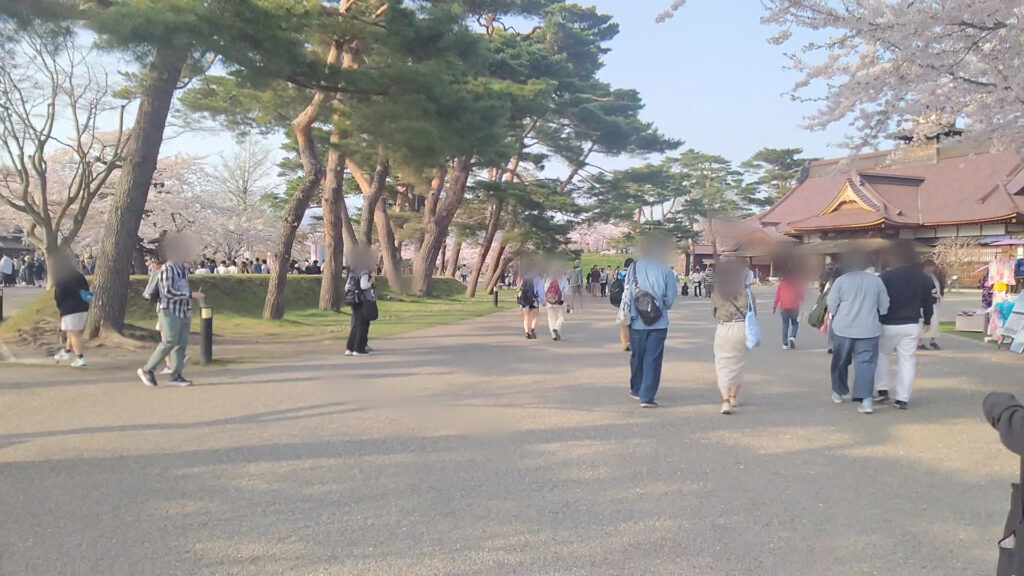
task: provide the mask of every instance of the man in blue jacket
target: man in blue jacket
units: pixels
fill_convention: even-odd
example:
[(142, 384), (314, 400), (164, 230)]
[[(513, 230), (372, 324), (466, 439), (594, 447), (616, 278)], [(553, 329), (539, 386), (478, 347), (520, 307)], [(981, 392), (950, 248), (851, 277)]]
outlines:
[(671, 243), (664, 238), (650, 237), (641, 240), (639, 260), (627, 272), (626, 288), (630, 303), (631, 397), (640, 401), (642, 407), (651, 408), (659, 406), (655, 399), (660, 383), (665, 344), (669, 325), (668, 312), (674, 303), (677, 292), (677, 280), (674, 273), (667, 264), (671, 251)]

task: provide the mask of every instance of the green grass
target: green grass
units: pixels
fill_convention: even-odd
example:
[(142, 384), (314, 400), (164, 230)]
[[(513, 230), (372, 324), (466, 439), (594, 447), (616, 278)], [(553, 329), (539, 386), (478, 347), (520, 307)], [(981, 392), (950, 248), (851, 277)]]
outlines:
[(621, 267), (626, 259), (631, 255), (615, 254), (584, 253), (580, 259), (582, 270), (589, 271), (594, 264), (600, 268), (610, 267), (613, 271), (617, 267)]
[(940, 332), (945, 333), (950, 333), (965, 338), (980, 342), (984, 342), (985, 334), (981, 332), (963, 332), (955, 330), (955, 321), (947, 321), (945, 322), (940, 322)]
[[(214, 332), (218, 335), (241, 336), (268, 336), (286, 338), (325, 337), (342, 337), (346, 335), (349, 322), (348, 310), (339, 313), (318, 311), (320, 278), (309, 276), (289, 276), (285, 301), (286, 313), (281, 321), (265, 321), (261, 318), (269, 276), (239, 276), (197, 276), (190, 279), (192, 290), (201, 289), (206, 295), (206, 304), (214, 309)], [(377, 280), (380, 316), (373, 326), (373, 336), (382, 337), (482, 316), (496, 311), (490, 297), (471, 300), (463, 297), (464, 287), (453, 278), (436, 278), (433, 285), (436, 296), (430, 298), (398, 295), (390, 292), (383, 278)], [(51, 291), (47, 291), (0, 326), (0, 335), (12, 336), (44, 319), (58, 321)], [(131, 278), (130, 296), (125, 323), (146, 331), (152, 330), (156, 322), (155, 307), (140, 297), (147, 279), (141, 276)], [(499, 310), (515, 307), (513, 291), (501, 292)], [(198, 330), (199, 314), (193, 314), (193, 330)]]

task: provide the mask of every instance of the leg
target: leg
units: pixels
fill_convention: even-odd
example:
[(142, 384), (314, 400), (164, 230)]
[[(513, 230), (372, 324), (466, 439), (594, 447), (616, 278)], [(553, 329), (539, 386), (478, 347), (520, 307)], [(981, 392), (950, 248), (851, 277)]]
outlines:
[(638, 330), (627, 327), (629, 330), (629, 334), (631, 350), (630, 364), (631, 372), (630, 386), (631, 392), (634, 396), (639, 396), (644, 375), (644, 361), (645, 345), (646, 341), (645, 336), (645, 330)]
[(788, 310), (783, 309), (780, 314), (781, 318), (782, 330), (782, 345), (788, 347), (789, 327), (791, 322), (791, 318)]
[(183, 377), (184, 361), (188, 340), (190, 328), (190, 318), (180, 318), (172, 315), (170, 325), (175, 335), (174, 347), (171, 351), (171, 379), (175, 380)]
[(641, 401), (647, 402), (654, 401), (660, 385), (665, 343), (667, 335), (667, 329), (647, 330), (643, 359), (643, 376), (640, 394)]
[(367, 353), (368, 339), (368, 335), (371, 323), (371, 322), (362, 315), (360, 315), (358, 330), (357, 347), (357, 351), (364, 354)]
[(67, 331), (67, 347), (71, 349), (76, 356), (83, 356), (83, 351), (81, 339), (82, 331)]
[(350, 306), (350, 330), (346, 346), (346, 350), (352, 352), (356, 351), (358, 339), (358, 318), (360, 311), (360, 306)]
[(832, 389), (833, 393), (842, 396), (849, 394), (850, 390), (848, 384), (848, 370), (851, 362), (853, 350), (852, 339), (832, 334), (832, 344), (834, 352), (831, 359), (831, 375)]
[(875, 389), (880, 393), (889, 391), (890, 387), (891, 370), (890, 365), (890, 356), (896, 347), (900, 326), (890, 326), (882, 325), (882, 333), (879, 339), (879, 352), (875, 374)]
[(169, 352), (173, 349), (176, 336), (176, 332), (172, 333), (168, 319), (170, 316), (165, 310), (158, 313), (159, 319), (158, 323), (161, 339), (154, 350), (149, 359), (143, 367), (143, 370), (150, 372), (154, 371), (167, 356)]
[(874, 392), (874, 379), (878, 361), (879, 351), (879, 337), (853, 339), (853, 359), (855, 375), (853, 398), (868, 399), (873, 398)]
[(897, 377), (895, 399), (902, 402), (909, 402), (911, 395), (916, 373), (916, 346), (919, 332), (917, 324), (900, 327), (902, 332), (894, 345), (898, 356), (898, 373)]
[(795, 309), (791, 311), (791, 338), (795, 340), (797, 336), (799, 327), (799, 309)]
[(529, 316), (529, 312), (530, 312), (529, 308), (522, 308), (523, 323), (524, 333), (530, 333)]
[(535, 331), (537, 325), (539, 320), (539, 308), (533, 308), (529, 310), (530, 320), (530, 330)]

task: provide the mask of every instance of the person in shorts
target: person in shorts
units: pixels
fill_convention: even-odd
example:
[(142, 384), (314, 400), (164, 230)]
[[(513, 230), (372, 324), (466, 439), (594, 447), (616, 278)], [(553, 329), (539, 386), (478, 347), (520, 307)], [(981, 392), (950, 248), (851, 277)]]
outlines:
[(88, 319), (89, 303), (92, 297), (87, 280), (76, 268), (71, 256), (61, 255), (54, 261), (54, 295), (56, 306), (60, 314), (60, 330), (66, 334), (65, 346), (53, 357), (59, 361), (71, 360), (71, 367), (82, 367), (86, 365), (82, 342), (82, 335)]

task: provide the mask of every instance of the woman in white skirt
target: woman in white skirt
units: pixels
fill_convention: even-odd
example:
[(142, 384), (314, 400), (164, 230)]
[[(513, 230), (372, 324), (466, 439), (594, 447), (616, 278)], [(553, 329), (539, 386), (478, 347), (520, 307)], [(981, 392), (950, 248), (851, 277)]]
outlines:
[(82, 343), (82, 334), (86, 326), (91, 296), (88, 283), (83, 275), (76, 269), (70, 256), (59, 256), (54, 263), (55, 303), (61, 317), (60, 328), (66, 335), (66, 344), (54, 357), (57, 361), (71, 360), (71, 367), (81, 367), (86, 365)]
[(748, 304), (748, 294), (744, 285), (745, 269), (737, 263), (725, 262), (717, 268), (716, 286), (711, 298), (713, 314), (717, 323), (714, 344), (715, 367), (717, 376), (717, 384), (722, 397), (721, 414), (732, 414), (739, 405), (737, 397), (743, 382), (743, 371), (748, 350), (746, 346), (746, 334), (744, 320), (749, 307), (753, 305), (756, 313), (756, 304), (751, 297)]
[(918, 349), (923, 350), (931, 349), (936, 351), (941, 349), (937, 341), (938, 336), (940, 332), (939, 311), (941, 301), (944, 296), (945, 283), (937, 268), (936, 261), (927, 258), (922, 264), (922, 268), (924, 273), (931, 278), (934, 286), (932, 291), (933, 303), (933, 318), (935, 319), (928, 327), (922, 324), (919, 344)]

